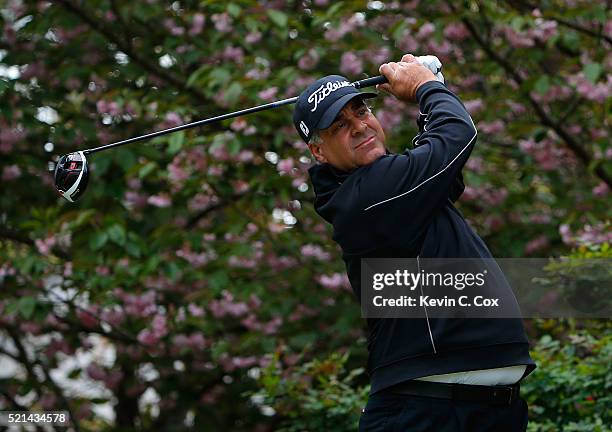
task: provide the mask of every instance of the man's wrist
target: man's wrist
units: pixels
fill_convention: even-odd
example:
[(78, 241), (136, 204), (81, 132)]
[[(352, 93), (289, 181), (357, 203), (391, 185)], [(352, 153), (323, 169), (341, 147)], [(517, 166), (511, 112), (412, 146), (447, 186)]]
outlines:
[(427, 81), (423, 83), (417, 88), (416, 95), (416, 102), (420, 105), (425, 93), (428, 91), (426, 90), (436, 87), (440, 86), (440, 88), (442, 88), (446, 89), (446, 86), (442, 83), (441, 82), (434, 79), (434, 80)]

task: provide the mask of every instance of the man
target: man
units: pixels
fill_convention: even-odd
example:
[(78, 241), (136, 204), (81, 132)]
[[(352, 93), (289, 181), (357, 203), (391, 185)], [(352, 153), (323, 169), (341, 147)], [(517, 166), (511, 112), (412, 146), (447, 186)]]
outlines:
[[(380, 257), (444, 258), (492, 258), (487, 247), (468, 225), (453, 204), (463, 190), (461, 171), (476, 141), (476, 128), (460, 100), (408, 53), (398, 62), (383, 64), (379, 69), (389, 82), (377, 87), (406, 102), (417, 102), (420, 108), (419, 133), (415, 139), (415, 149), (393, 155), (385, 148), (385, 134), (379, 122), (362, 100), (377, 94), (358, 92), (344, 77), (333, 75), (321, 79), (309, 86), (298, 98), (293, 117), (295, 127), (318, 162), (309, 171), (315, 192), (315, 210), (334, 227), (333, 238), (341, 247), (351, 285), (359, 300), (361, 291), (360, 270), (361, 258)], [(359, 424), (359, 431), (525, 431), (527, 422), (527, 405), (518, 394), (518, 382), (536, 368), (529, 355), (527, 339), (521, 319), (447, 319), (426, 317), (422, 319), (368, 319), (368, 371), (371, 381), (371, 392)]]

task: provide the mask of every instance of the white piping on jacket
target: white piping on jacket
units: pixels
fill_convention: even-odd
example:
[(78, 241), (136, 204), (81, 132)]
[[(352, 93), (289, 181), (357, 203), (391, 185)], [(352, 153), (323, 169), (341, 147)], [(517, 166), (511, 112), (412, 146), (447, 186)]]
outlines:
[[(430, 326), (427, 310), (426, 306), (424, 304), (423, 306), (425, 311), (428, 330), (431, 342), (434, 352), (434, 354), (437, 354), (437, 350), (434, 341), (432, 333)], [(417, 266), (418, 272), (420, 275), (420, 262), (419, 255), (417, 255)], [(424, 295), (421, 282), (420, 284), (419, 282), (419, 287), (421, 292), (421, 296), (425, 296)]]
[(401, 197), (410, 193), (417, 189), (443, 172), (456, 161), (463, 152), (467, 149), (477, 136), (477, 130), (475, 126), (471, 117), (469, 117), (473, 127), (474, 127), (474, 135), (466, 145), (453, 160), (437, 173), (430, 177), (411, 189), (407, 191), (395, 196), (371, 205), (365, 208), (364, 211), (368, 211), (370, 209), (374, 207), (385, 203)]

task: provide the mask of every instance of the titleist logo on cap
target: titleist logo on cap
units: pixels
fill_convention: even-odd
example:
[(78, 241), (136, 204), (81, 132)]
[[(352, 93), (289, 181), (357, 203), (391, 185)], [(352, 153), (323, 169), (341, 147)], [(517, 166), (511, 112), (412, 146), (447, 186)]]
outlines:
[(330, 94), (335, 91), (341, 88), (354, 85), (347, 81), (335, 81), (333, 82), (328, 82), (322, 85), (316, 90), (308, 97), (308, 102), (313, 103), (314, 101), (314, 106), (311, 112), (315, 111), (320, 103)]

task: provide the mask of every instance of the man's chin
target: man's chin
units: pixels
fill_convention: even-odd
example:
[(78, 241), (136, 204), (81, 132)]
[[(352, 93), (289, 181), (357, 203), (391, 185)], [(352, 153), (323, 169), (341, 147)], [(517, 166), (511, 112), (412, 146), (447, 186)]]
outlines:
[(363, 163), (360, 165), (368, 165), (372, 163), (382, 156), (385, 155), (385, 150), (386, 149), (377, 147), (378, 148), (374, 148), (367, 153), (362, 159)]

